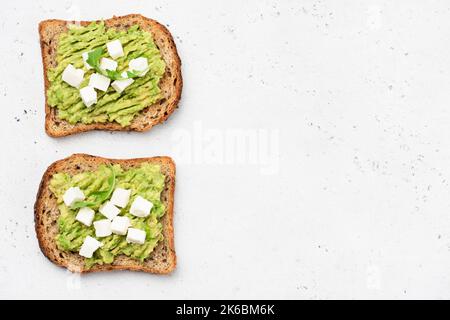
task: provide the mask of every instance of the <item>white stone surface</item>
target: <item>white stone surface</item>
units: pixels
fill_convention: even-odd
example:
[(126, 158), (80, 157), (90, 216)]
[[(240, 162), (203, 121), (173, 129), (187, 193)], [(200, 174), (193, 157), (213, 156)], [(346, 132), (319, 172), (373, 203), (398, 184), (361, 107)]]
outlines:
[[(450, 38), (449, 2), (410, 0), (388, 1), (222, 1), (126, 1), (99, 0), (94, 7), (87, 1), (5, 1), (0, 12), (0, 30), (2, 35), (0, 77), (1, 132), (3, 153), (0, 160), (2, 170), (0, 182), (1, 223), (0, 298), (146, 298), (155, 299), (190, 298), (450, 298)], [(115, 272), (76, 276), (50, 263), (40, 252), (34, 231), (33, 206), (41, 176), (51, 162), (78, 152), (116, 158), (169, 155), (177, 162), (175, 213), (175, 242), (179, 265), (172, 275), (165, 277), (129, 272)], [(160, 21), (172, 32), (182, 60), (184, 87), (180, 108), (164, 123), (145, 133), (93, 132), (57, 139), (48, 137), (44, 131), (44, 88), (37, 28), (41, 19), (54, 18), (91, 20), (137, 12)], [(232, 135), (232, 128), (260, 134), (260, 155), (234, 160), (231, 150), (221, 146), (221, 137)], [(270, 139), (274, 156), (268, 157), (264, 149)], [(222, 153), (229, 161), (219, 159)]]

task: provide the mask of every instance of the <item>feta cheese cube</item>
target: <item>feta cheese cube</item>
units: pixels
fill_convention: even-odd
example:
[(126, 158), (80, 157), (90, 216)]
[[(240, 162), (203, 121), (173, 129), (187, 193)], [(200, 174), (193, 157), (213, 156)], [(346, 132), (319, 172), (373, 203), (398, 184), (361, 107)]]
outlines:
[(81, 69), (77, 69), (71, 64), (69, 64), (64, 70), (62, 74), (62, 80), (72, 86), (76, 88), (79, 88), (83, 80), (84, 75), (84, 71)]
[(82, 53), (82, 58), (84, 63), (84, 67), (88, 70), (92, 69), (92, 68), (87, 62), (88, 57), (89, 53), (90, 52), (86, 52)]
[(118, 93), (122, 93), (126, 88), (134, 82), (134, 80), (132, 79), (125, 79), (123, 80), (115, 80), (111, 85)]
[(144, 230), (142, 230), (134, 228), (129, 228), (128, 231), (126, 239), (127, 242), (132, 243), (140, 244), (144, 244), (146, 236), (146, 234)]
[(111, 221), (107, 219), (102, 219), (104, 220), (100, 220), (96, 221), (93, 223), (95, 230), (96, 237), (104, 237), (108, 236), (112, 234), (111, 225)]
[(100, 69), (105, 70), (109, 70), (114, 71), (117, 69), (118, 63), (115, 61), (111, 59), (107, 58), (102, 58), (100, 62)]
[(109, 201), (107, 201), (99, 208), (99, 212), (105, 216), (107, 218), (111, 220), (115, 217), (120, 213), (120, 209), (115, 206)]
[(92, 222), (94, 218), (95, 213), (93, 209), (86, 207), (82, 207), (78, 212), (76, 218), (76, 220), (82, 223), (87, 226), (91, 226)]
[(96, 74), (92, 74), (90, 78), (89, 85), (90, 86), (94, 88), (98, 89), (102, 91), (107, 91), (108, 88), (110, 83), (110, 79), (107, 77), (98, 73), (94, 73)]
[(81, 98), (86, 107), (89, 107), (96, 103), (97, 103), (97, 93), (94, 88), (90, 86), (87, 86), (79, 90)]
[(130, 213), (138, 217), (145, 217), (149, 215), (153, 206), (153, 204), (149, 201), (140, 196), (137, 196), (135, 200), (133, 202), (130, 209)]
[(120, 40), (117, 39), (106, 44), (109, 55), (114, 59), (116, 59), (124, 55), (123, 47), (122, 46)]
[(147, 58), (143, 57), (141, 57), (134, 59), (130, 60), (129, 65), (129, 67), (130, 71), (134, 71), (138, 72), (140, 77), (142, 77), (147, 73), (148, 69), (148, 63)]
[(130, 221), (128, 217), (120, 216), (116, 216), (113, 220), (111, 224), (111, 229), (114, 234), (123, 235), (125, 235), (126, 234), (128, 229), (131, 225)]
[(80, 249), (79, 254), (84, 257), (89, 258), (91, 258), (94, 252), (103, 245), (103, 244), (94, 238), (89, 236), (87, 236), (84, 241)]
[(65, 204), (69, 207), (73, 205), (75, 202), (82, 201), (85, 199), (85, 195), (84, 194), (79, 187), (71, 187), (64, 193), (63, 198), (63, 200)]
[(131, 194), (131, 190), (129, 190), (121, 188), (116, 188), (113, 193), (110, 202), (111, 200), (111, 203), (119, 207), (123, 208), (127, 206)]

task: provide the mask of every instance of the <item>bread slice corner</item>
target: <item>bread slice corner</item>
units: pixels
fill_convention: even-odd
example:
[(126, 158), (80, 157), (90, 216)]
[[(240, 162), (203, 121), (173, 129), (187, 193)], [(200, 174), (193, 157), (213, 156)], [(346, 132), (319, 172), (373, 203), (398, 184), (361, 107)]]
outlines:
[[(121, 160), (104, 158), (85, 154), (75, 154), (64, 159), (55, 162), (48, 167), (42, 178), (36, 198), (34, 209), (34, 215), (36, 234), (41, 251), (52, 262), (73, 272), (81, 273), (116, 270), (129, 270), (160, 274), (169, 274), (176, 268), (176, 255), (174, 245), (173, 215), (175, 180), (175, 173), (176, 169), (174, 161), (169, 157), (163, 157), (141, 158)], [(161, 220), (164, 238), (156, 247), (150, 255), (143, 263), (123, 255), (117, 256), (112, 264), (96, 265), (89, 269), (85, 267), (84, 258), (77, 253), (58, 250), (55, 238), (58, 233), (58, 225), (57, 221), (60, 214), (56, 198), (48, 187), (53, 174), (60, 172), (65, 172), (72, 175), (82, 172), (96, 170), (100, 164), (119, 164), (125, 169), (139, 166), (143, 161), (161, 165), (161, 171), (166, 177), (164, 190), (161, 194), (161, 199), (167, 209)]]
[(39, 32), (43, 66), (45, 94), (45, 130), (48, 135), (54, 137), (60, 137), (82, 132), (94, 130), (125, 131), (147, 131), (154, 126), (167, 120), (177, 107), (180, 99), (183, 85), (181, 70), (181, 63), (174, 40), (167, 28), (155, 20), (147, 18), (139, 14), (130, 14), (123, 16), (117, 16), (104, 20), (106, 26), (118, 29), (125, 29), (137, 24), (144, 30), (150, 32), (166, 64), (166, 70), (159, 84), (164, 97), (160, 101), (145, 108), (134, 118), (129, 126), (123, 127), (120, 124), (113, 122), (85, 124), (81, 123), (72, 124), (59, 118), (57, 108), (48, 106), (47, 97), (47, 91), (50, 84), (47, 77), (48, 69), (57, 66), (56, 55), (59, 34), (67, 31), (68, 24), (79, 23), (86, 26), (93, 21), (70, 21), (53, 19), (41, 21), (38, 28)]

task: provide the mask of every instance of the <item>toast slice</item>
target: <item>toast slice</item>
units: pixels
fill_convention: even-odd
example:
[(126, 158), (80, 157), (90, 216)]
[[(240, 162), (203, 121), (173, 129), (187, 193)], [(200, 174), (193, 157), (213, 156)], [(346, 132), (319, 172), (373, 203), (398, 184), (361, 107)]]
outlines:
[[(73, 272), (89, 272), (119, 270), (128, 270), (162, 274), (170, 273), (176, 267), (176, 255), (174, 247), (173, 214), (175, 179), (175, 165), (171, 157), (163, 157), (143, 158), (122, 160), (110, 159), (83, 154), (75, 154), (67, 158), (57, 161), (50, 165), (44, 174), (38, 191), (34, 209), (35, 228), (40, 248), (44, 255), (52, 262)], [(159, 243), (147, 259), (143, 263), (123, 255), (117, 256), (112, 264), (95, 265), (89, 269), (85, 268), (84, 258), (77, 253), (58, 250), (55, 238), (58, 233), (58, 227), (57, 220), (60, 214), (55, 195), (49, 190), (49, 183), (53, 175), (58, 172), (65, 172), (73, 175), (81, 172), (94, 170), (101, 164), (119, 164), (125, 169), (138, 166), (143, 162), (148, 162), (160, 165), (162, 173), (166, 176), (165, 187), (161, 194), (161, 200), (166, 207), (166, 212), (160, 221), (163, 227), (164, 240)]]
[[(162, 57), (166, 64), (166, 69), (164, 74), (159, 83), (163, 96), (159, 102), (149, 106), (140, 112), (133, 120), (129, 126), (123, 127), (120, 124), (113, 122), (85, 124), (81, 123), (72, 124), (64, 120), (59, 119), (57, 108), (50, 107), (47, 102), (47, 91), (50, 84), (47, 77), (47, 73), (48, 69), (56, 66), (56, 53), (59, 35), (67, 30), (67, 25), (76, 21), (54, 20), (56, 19), (41, 21), (39, 27), (40, 43), (42, 55), (45, 90), (45, 129), (48, 135), (55, 137), (59, 137), (92, 130), (127, 131), (145, 131), (160, 123), (164, 122), (174, 111), (178, 106), (181, 95), (183, 82), (181, 72), (181, 62), (173, 39), (166, 27), (154, 20), (150, 19), (138, 14), (131, 14), (126, 16), (114, 17), (110, 19), (104, 20), (106, 27), (112, 27), (118, 29), (127, 29), (133, 25), (139, 25), (142, 29), (151, 33), (155, 43), (161, 53)], [(84, 26), (93, 21), (81, 21), (80, 24)]]

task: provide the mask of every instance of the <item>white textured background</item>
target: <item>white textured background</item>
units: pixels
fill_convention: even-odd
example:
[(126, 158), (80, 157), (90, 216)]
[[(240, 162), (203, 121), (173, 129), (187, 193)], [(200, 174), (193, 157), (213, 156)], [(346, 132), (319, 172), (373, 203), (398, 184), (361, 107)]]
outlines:
[[(0, 190), (0, 298), (437, 298), (450, 298), (450, 1), (220, 1), (15, 1), (5, 2), (0, 13), (0, 113), (1, 119)], [(157, 276), (140, 273), (120, 272), (75, 276), (52, 264), (40, 253), (34, 232), (33, 205), (41, 175), (50, 163), (76, 152), (121, 158), (170, 154), (178, 164), (175, 209), (175, 239), (179, 265), (171, 276)], [(49, 138), (44, 132), (44, 98), (41, 60), (37, 29), (38, 21), (49, 18), (80, 18), (89, 20), (136, 12), (157, 19), (168, 26), (176, 41), (183, 64), (184, 90), (180, 107), (165, 124), (143, 134), (93, 132), (60, 139)], [(208, 140), (209, 134), (226, 135), (230, 128), (273, 134), (271, 170), (261, 169), (265, 158), (260, 156), (253, 162), (225, 164), (213, 159), (184, 157), (189, 150), (198, 155), (212, 147), (220, 151), (220, 138)], [(180, 136), (191, 138), (192, 146), (182, 152)], [(262, 145), (269, 140), (262, 138), (257, 142)]]

